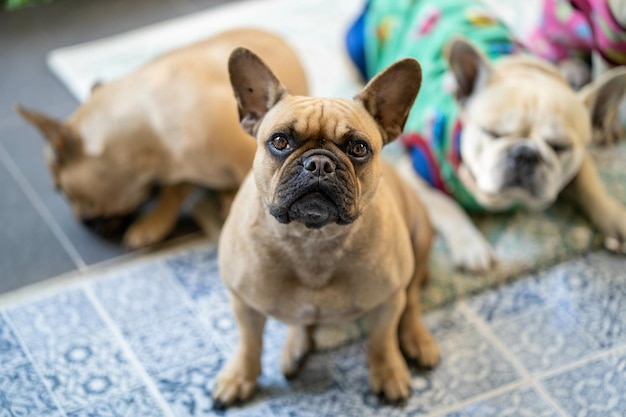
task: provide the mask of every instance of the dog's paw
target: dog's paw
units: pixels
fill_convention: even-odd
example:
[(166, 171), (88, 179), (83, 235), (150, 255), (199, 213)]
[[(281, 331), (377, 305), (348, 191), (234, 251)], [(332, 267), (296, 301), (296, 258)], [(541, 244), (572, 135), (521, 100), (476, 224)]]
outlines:
[(609, 251), (617, 253), (626, 254), (626, 210), (620, 207), (621, 208), (615, 210), (615, 214), (606, 218), (600, 228), (603, 235), (603, 246)]
[(136, 249), (148, 246), (160, 242), (168, 235), (171, 230), (172, 226), (169, 222), (162, 222), (159, 217), (147, 215), (147, 216), (141, 218), (131, 225), (124, 235), (123, 240), (123, 245), (130, 249)]
[(413, 363), (422, 368), (427, 369), (433, 369), (440, 361), (440, 350), (436, 341), (430, 332), (419, 322), (417, 318), (403, 318), (399, 331), (399, 335), (400, 349), (410, 363)]
[(478, 231), (470, 233), (466, 233), (466, 237), (447, 242), (452, 258), (454, 265), (460, 270), (468, 272), (483, 272), (492, 268), (497, 262), (497, 258), (493, 249), (487, 240)]
[(239, 367), (235, 366), (228, 366), (219, 373), (212, 393), (213, 403), (213, 408), (217, 410), (223, 410), (237, 402), (241, 402), (247, 400), (254, 394), (256, 387), (257, 373), (251, 372), (247, 372)]
[(307, 328), (302, 326), (290, 326), (288, 338), (282, 352), (280, 364), (281, 370), (284, 376), (288, 379), (294, 378), (300, 371), (303, 367), (309, 354), (314, 346), (313, 339)]
[(384, 358), (374, 359), (370, 358), (369, 362), (370, 382), (370, 387), (373, 392), (379, 395), (386, 401), (393, 403), (398, 403), (408, 398), (410, 391), (410, 373), (405, 361), (399, 353), (393, 354), (388, 351)]

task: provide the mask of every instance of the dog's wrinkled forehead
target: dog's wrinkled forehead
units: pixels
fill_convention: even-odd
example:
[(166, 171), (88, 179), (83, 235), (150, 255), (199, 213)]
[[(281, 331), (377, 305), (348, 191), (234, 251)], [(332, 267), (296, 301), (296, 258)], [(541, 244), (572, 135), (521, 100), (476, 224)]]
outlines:
[(291, 97), (277, 104), (267, 115), (263, 121), (259, 132), (261, 138), (268, 137), (277, 130), (282, 130), (303, 142), (317, 141), (321, 144), (328, 141), (332, 142), (338, 145), (356, 136), (371, 141), (371, 146), (382, 147), (382, 140), (376, 123), (361, 105), (351, 100), (305, 97)]

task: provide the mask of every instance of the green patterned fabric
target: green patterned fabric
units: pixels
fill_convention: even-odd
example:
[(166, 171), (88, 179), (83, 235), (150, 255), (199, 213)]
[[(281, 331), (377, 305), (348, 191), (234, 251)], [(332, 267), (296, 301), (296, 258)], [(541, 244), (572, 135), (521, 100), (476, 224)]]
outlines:
[(454, 37), (461, 36), (469, 40), (487, 55), (488, 59), (495, 60), (516, 50), (510, 31), (486, 6), (474, 0), (447, 0), (443, 2), (436, 0), (370, 0), (365, 17), (365, 54), (368, 79), (398, 60), (409, 56), (420, 61), (424, 81), (405, 126), (402, 140), (409, 149), (415, 170), (434, 187), (453, 197), (461, 206), (470, 211), (485, 211), (458, 177), (460, 125), (458, 121), (458, 103), (451, 85), (451, 76), (445, 56), (445, 48)]

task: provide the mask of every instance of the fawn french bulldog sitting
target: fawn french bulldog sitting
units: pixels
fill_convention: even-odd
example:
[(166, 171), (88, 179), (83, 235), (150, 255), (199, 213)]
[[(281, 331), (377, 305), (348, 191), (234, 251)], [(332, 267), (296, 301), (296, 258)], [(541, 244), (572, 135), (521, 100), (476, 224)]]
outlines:
[(282, 372), (288, 377), (294, 377), (313, 348), (312, 330), (315, 325), (349, 320), (365, 315), (368, 326), (370, 388), (391, 402), (405, 399), (409, 394), (410, 373), (403, 355), (425, 367), (432, 367), (439, 362), (439, 347), (421, 321), (419, 292), (427, 277), (427, 260), (433, 233), (426, 213), (416, 196), (402, 181), (396, 172), (380, 160), (381, 148), (399, 135), (421, 84), (420, 66), (413, 58), (399, 61), (380, 73), (353, 100), (317, 98), (291, 94), (259, 58), (246, 49), (237, 49), (230, 58), (230, 72), (243, 128), (257, 138), (257, 149), (252, 169), (236, 196), (219, 241), (219, 265), (223, 281), (228, 288), (240, 335), (238, 346), (230, 360), (219, 373), (213, 393), (214, 407), (220, 409), (253, 395), (261, 368), (262, 335), (267, 315), (289, 323), (289, 331), (281, 362)]
[(517, 208), (542, 209), (552, 204), (561, 195), (570, 196), (604, 236), (605, 247), (622, 253), (626, 248), (626, 210), (604, 188), (586, 148), (590, 142), (612, 142), (621, 132), (616, 110), (626, 88), (626, 68), (610, 69), (576, 94), (553, 64), (521, 50), (512, 39), (509, 29), (492, 16), (482, 3), (471, 0), (459, 0), (402, 2), (371, 0), (363, 18), (363, 55), (353, 54), (356, 62), (362, 62), (365, 75), (374, 74), (391, 62), (404, 57), (413, 57), (422, 63), (424, 87), (413, 107), (401, 139), (408, 150), (396, 165), (399, 172), (423, 198), (435, 228), (444, 237), (456, 265), (464, 269), (476, 271), (490, 268), (495, 258), (491, 247), (473, 224), (466, 211), (504, 211)]
[(59, 121), (39, 113), (17, 106), (17, 111), (46, 137), (48, 146), (47, 160), (54, 184), (68, 198), (76, 218), (88, 224), (93, 225), (135, 212), (148, 198), (153, 184), (162, 188), (155, 208), (136, 220), (124, 234), (124, 243), (133, 249), (163, 240), (176, 224), (183, 202), (197, 185), (218, 191), (221, 195), (223, 214), (227, 213), (233, 195), (250, 169), (256, 145), (240, 126), (228, 76), (227, 63), (231, 51), (240, 46), (248, 47), (263, 57), (291, 90), (301, 94), (307, 93), (305, 74), (296, 54), (286, 42), (274, 34), (255, 29), (237, 29), (224, 32), (206, 40), (166, 53), (120, 79), (96, 87), (91, 96), (65, 121)]

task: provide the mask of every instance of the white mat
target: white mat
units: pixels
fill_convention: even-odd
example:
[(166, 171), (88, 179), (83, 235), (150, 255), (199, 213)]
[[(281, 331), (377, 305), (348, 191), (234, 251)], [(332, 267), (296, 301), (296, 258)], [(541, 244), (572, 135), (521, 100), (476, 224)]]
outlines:
[(255, 0), (222, 6), (89, 43), (53, 50), (48, 57), (48, 65), (80, 102), (88, 97), (91, 86), (98, 81), (106, 81), (122, 76), (154, 57), (168, 50), (218, 33), (224, 30), (236, 27), (255, 27), (269, 30), (287, 39), (296, 50), (305, 67), (312, 95), (338, 97), (352, 97), (361, 87), (357, 74), (347, 55), (344, 41), (346, 31), (361, 11), (364, 0)]

